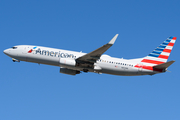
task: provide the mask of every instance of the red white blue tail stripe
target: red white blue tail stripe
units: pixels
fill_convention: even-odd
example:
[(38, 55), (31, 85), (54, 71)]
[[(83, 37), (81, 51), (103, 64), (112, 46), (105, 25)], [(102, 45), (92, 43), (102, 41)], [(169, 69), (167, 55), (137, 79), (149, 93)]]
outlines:
[(171, 52), (173, 47), (176, 40), (176, 37), (170, 37), (168, 38), (161, 44), (146, 57), (140, 62), (144, 65), (151, 66), (152, 66), (160, 64), (167, 62), (169, 56)]
[(147, 56), (142, 59), (140, 63), (140, 64), (135, 65), (135, 67), (144, 69), (149, 70), (161, 72), (164, 70), (160, 69), (155, 69), (154, 66), (164, 63), (166, 63), (171, 52), (176, 40), (176, 37), (170, 37), (168, 38), (154, 50)]

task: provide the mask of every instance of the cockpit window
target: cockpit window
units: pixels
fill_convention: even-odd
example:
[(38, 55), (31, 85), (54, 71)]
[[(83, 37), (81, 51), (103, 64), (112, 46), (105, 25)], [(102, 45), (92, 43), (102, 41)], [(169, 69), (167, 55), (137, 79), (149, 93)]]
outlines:
[(17, 47), (12, 47), (12, 49), (17, 49)]

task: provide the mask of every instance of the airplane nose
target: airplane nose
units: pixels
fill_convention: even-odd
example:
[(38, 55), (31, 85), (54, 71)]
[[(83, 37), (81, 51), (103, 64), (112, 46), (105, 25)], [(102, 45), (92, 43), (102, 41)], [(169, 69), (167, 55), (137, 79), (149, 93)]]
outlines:
[(7, 55), (9, 50), (7, 49), (6, 49), (2, 52)]

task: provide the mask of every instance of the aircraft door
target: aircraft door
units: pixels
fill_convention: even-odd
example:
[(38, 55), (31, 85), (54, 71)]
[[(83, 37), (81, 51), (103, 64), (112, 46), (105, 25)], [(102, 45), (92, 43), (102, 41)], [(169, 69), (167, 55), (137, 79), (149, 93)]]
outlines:
[(21, 48), (23, 49), (22, 52), (23, 54), (27, 54), (28, 51), (27, 51), (26, 47)]
[(141, 63), (139, 63), (139, 67), (138, 72), (142, 72), (142, 70), (143, 64)]

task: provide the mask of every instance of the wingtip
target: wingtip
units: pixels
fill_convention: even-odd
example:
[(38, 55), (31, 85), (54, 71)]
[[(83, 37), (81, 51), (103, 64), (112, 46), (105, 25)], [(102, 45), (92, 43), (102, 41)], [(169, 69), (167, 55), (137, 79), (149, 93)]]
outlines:
[(113, 45), (115, 42), (119, 34), (117, 34), (109, 41), (111, 42), (107, 43)]

